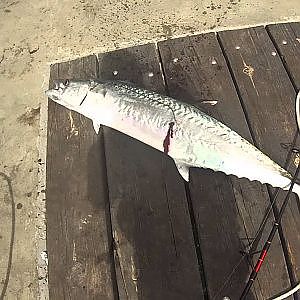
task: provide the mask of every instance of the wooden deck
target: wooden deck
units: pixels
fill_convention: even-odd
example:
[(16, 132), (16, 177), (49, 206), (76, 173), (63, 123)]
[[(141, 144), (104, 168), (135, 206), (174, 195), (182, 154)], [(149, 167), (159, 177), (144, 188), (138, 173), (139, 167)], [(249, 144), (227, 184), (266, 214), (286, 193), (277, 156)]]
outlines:
[[(253, 239), (269, 206), (274, 189), (258, 183), (206, 170), (194, 168), (190, 170), (190, 184), (185, 184), (169, 157), (131, 138), (104, 126), (99, 135), (95, 135), (91, 120), (49, 101), (47, 165), (47, 244), (49, 260), (49, 283), (50, 299), (156, 299), (222, 299), (227, 295), (231, 300), (239, 298), (257, 255), (246, 257), (241, 254)], [(292, 23), (207, 34), (170, 40), (87, 57), (51, 66), (50, 87), (56, 78), (94, 78), (124, 80), (193, 104), (232, 128), (280, 164), (289, 168), (291, 172), (295, 170), (294, 157), (290, 149), (298, 143), (294, 111), (295, 92), (300, 89), (300, 23)], [(300, 202), (293, 196), (284, 215), (282, 225), (256, 281), (247, 299), (268, 299), (300, 281)], [(253, 245), (252, 252), (260, 250), (268, 234), (285, 193), (281, 192), (280, 197), (264, 229), (260, 242)], [(202, 100), (219, 100), (213, 107)]]

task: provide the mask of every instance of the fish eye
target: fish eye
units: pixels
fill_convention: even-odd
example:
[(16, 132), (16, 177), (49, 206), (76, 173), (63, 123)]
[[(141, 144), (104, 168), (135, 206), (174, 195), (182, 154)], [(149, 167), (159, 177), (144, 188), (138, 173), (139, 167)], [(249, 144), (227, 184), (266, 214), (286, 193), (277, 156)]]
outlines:
[(65, 86), (68, 86), (70, 82), (69, 78), (68, 80), (67, 78), (64, 83)]

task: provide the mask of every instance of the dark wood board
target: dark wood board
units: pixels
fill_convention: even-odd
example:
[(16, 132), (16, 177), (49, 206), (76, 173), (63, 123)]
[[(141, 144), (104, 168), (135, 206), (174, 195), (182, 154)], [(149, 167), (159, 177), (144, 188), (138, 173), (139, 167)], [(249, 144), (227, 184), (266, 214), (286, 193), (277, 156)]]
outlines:
[[(96, 135), (90, 120), (49, 100), (48, 109), (47, 179), (46, 201), (47, 237), (47, 245), (49, 261), (49, 289), (50, 299), (116, 299), (117, 294), (114, 287), (115, 279), (112, 257), (112, 239), (108, 213), (108, 198), (104, 156), (101, 138)], [(97, 60), (94, 55), (69, 62), (51, 65), (50, 87), (55, 79), (80, 78), (97, 78)]]
[[(194, 243), (190, 218), (187, 204), (184, 184), (174, 165), (173, 161), (160, 152), (149, 147), (131, 138), (109, 128), (104, 128), (105, 149), (107, 165), (108, 182), (112, 224), (116, 250), (123, 280), (118, 286), (123, 285), (128, 299), (203, 299), (202, 286)], [(140, 86), (164, 93), (165, 89), (157, 52), (154, 44), (136, 47), (99, 55), (99, 71), (101, 79), (114, 79), (130, 81)]]
[[(300, 90), (300, 23), (289, 23), (285, 24), (276, 24), (267, 26), (268, 32), (276, 48), (279, 53), (290, 78), (297, 92)], [(300, 231), (299, 218), (300, 204), (299, 199), (296, 199), (297, 207), (293, 206), (291, 211), (292, 215), (293, 213), (291, 226), (295, 226)], [(291, 255), (290, 261), (291, 267), (296, 275), (293, 279), (296, 283), (298, 279), (299, 281), (300, 273), (299, 258), (297, 263), (294, 259), (291, 251)], [(288, 243), (287, 248), (288, 252), (290, 252), (290, 247)], [(295, 246), (299, 245), (297, 243)], [(299, 136), (298, 141), (299, 143)]]
[(278, 24), (268, 25), (267, 29), (286, 67), (292, 81), (295, 87), (299, 90), (300, 88), (300, 23), (288, 23), (284, 24)]
[[(191, 179), (190, 186), (192, 202), (195, 214), (209, 295), (214, 300), (228, 295), (231, 299), (238, 299), (249, 275), (249, 269), (246, 259), (242, 260), (239, 252), (249, 243), (249, 239), (254, 236), (269, 204), (268, 194), (266, 188), (260, 184), (207, 170), (191, 169), (190, 174)], [(202, 110), (229, 126), (251, 142), (251, 137), (242, 108), (215, 34), (211, 33), (203, 35), (166, 41), (158, 44), (169, 92), (173, 97), (197, 106)], [(289, 286), (288, 276), (279, 240), (277, 236), (268, 260), (262, 269), (254, 288), (248, 299), (265, 299)], [(273, 217), (271, 216), (265, 228), (268, 232), (272, 223)], [(211, 101), (219, 101), (213, 106), (206, 102)], [(232, 279), (228, 277), (236, 267)], [(258, 250), (262, 243), (258, 243)]]
[[(293, 142), (296, 131), (294, 104), (296, 93), (281, 60), (279, 55), (274, 55), (276, 50), (264, 27), (253, 28), (219, 33), (221, 43), (235, 78), (244, 108), (246, 110), (249, 123), (255, 143), (261, 150), (279, 164), (284, 166), (290, 149), (281, 146)], [(290, 200), (282, 221), (282, 233), (281, 238), (285, 254), (290, 277), (293, 285), (299, 280), (300, 270), (300, 237), (298, 233), (300, 230), (300, 222), (299, 205), (294, 194)], [(281, 193), (277, 205), (279, 207), (285, 193)], [(294, 171), (295, 165), (292, 158), (292, 163), (290, 166), (290, 171)]]

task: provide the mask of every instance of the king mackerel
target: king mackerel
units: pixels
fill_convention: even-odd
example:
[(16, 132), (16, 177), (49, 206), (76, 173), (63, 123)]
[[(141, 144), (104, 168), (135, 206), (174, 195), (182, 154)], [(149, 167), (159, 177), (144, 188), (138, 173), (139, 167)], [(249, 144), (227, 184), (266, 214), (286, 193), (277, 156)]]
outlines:
[[(182, 177), (187, 181), (189, 180), (189, 167), (207, 168), (224, 173), (255, 180), (288, 190), (290, 185), (292, 176), (285, 170), (234, 131), (222, 123), (193, 106), (159, 94), (135, 86), (125, 82), (113, 81), (97, 81), (91, 80), (85, 81), (71, 80), (57, 82), (55, 88), (46, 91), (46, 95), (54, 101), (91, 119), (97, 134), (101, 125), (109, 126), (146, 144), (165, 153), (173, 158)], [(293, 192), (300, 194), (300, 185), (294, 184)]]

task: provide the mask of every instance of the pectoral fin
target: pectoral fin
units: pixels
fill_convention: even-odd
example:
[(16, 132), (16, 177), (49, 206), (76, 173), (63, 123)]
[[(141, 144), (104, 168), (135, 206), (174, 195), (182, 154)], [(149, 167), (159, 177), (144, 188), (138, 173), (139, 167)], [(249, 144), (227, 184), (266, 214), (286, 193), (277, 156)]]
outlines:
[(100, 124), (94, 120), (93, 121), (93, 126), (96, 133), (98, 134), (100, 129)]
[(176, 165), (179, 172), (183, 178), (184, 180), (188, 182), (189, 180), (189, 166), (174, 159)]

